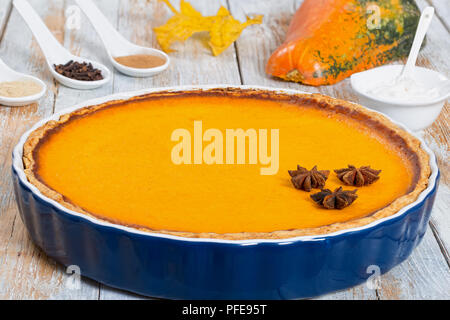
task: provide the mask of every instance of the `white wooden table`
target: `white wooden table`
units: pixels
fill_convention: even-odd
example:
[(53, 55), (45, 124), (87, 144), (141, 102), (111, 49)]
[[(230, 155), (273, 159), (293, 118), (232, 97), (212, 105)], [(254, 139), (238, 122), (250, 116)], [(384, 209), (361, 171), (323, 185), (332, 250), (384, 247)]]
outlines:
[[(264, 14), (264, 25), (247, 28), (238, 41), (219, 57), (213, 57), (208, 49), (201, 44), (198, 37), (176, 46), (177, 52), (171, 53), (173, 63), (168, 71), (154, 78), (134, 79), (115, 72), (113, 81), (105, 87), (88, 92), (72, 90), (55, 83), (45, 65), (42, 53), (18, 13), (12, 8), (10, 0), (0, 0), (0, 56), (8, 65), (21, 72), (30, 73), (43, 79), (50, 89), (40, 104), (19, 108), (0, 107), (0, 299), (138, 299), (142, 297), (112, 289), (88, 279), (82, 279), (79, 289), (70, 289), (67, 285), (69, 278), (63, 267), (51, 260), (31, 242), (19, 216), (14, 197), (10, 170), (12, 149), (24, 131), (41, 118), (85, 100), (119, 92), (155, 87), (200, 84), (258, 85), (299, 89), (310, 92), (319, 92), (336, 97), (358, 102), (352, 91), (348, 80), (334, 86), (316, 88), (278, 81), (267, 76), (264, 71), (269, 56), (283, 40), (290, 20), (302, 1), (290, 0), (263, 1), (259, 0), (191, 0), (192, 4), (204, 14), (211, 15), (216, 13), (220, 5), (228, 7), (236, 18), (243, 19), (248, 14), (257, 13)], [(366, 285), (321, 297), (325, 299), (450, 299), (450, 193), (449, 142), (450, 138), (449, 119), (449, 105), (432, 128), (422, 134), (438, 157), (442, 174), (442, 181), (428, 231), (422, 243), (408, 260), (382, 277), (379, 289), (369, 289)], [(141, 45), (158, 47), (152, 28), (164, 23), (171, 14), (163, 3), (153, 0), (148, 3), (144, 0), (96, 0), (97, 4), (108, 18), (125, 37)], [(74, 3), (70, 0), (29, 0), (58, 39), (73, 53), (103, 62), (112, 70), (99, 39), (84, 16), (79, 31), (65, 28), (65, 10)], [(427, 45), (420, 55), (419, 64), (450, 76), (450, 0), (417, 0), (420, 9), (433, 4), (439, 17), (433, 20)]]

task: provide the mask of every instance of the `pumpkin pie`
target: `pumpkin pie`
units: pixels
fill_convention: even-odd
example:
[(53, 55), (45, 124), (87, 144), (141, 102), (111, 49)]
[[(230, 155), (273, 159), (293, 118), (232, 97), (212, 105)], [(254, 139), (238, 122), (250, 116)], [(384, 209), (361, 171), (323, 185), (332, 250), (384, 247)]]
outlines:
[[(427, 188), (430, 174), (429, 158), (417, 139), (381, 115), (354, 104), (320, 95), (290, 94), (273, 91), (235, 88), (221, 89), (162, 92), (82, 108), (47, 123), (33, 132), (25, 143), (23, 160), (27, 178), (42, 194), (69, 209), (108, 222), (150, 232), (195, 238), (210, 238), (236, 240), (251, 239), (284, 239), (299, 236), (325, 234), (366, 225), (394, 214), (417, 199), (420, 193)], [(250, 161), (250, 150), (241, 163), (232, 164), (227, 162), (224, 152), (216, 150), (215, 158), (224, 157), (223, 161), (208, 163), (196, 161), (181, 163), (174, 162), (172, 156), (175, 145), (172, 134), (180, 129), (191, 132), (195, 141), (195, 123), (201, 121), (203, 133), (210, 128), (223, 133), (230, 129), (259, 129), (279, 130), (279, 164), (272, 174), (261, 174), (261, 164)], [(357, 191), (357, 199), (341, 210), (328, 210), (310, 198), (321, 189)], [(320, 186), (310, 192), (293, 187), (289, 173), (299, 165), (306, 169), (316, 168), (330, 172)], [(350, 169), (371, 167), (382, 172), (373, 183), (356, 187), (343, 184), (341, 169), (350, 165)], [(194, 159), (195, 147), (182, 151), (182, 157), (191, 152)]]

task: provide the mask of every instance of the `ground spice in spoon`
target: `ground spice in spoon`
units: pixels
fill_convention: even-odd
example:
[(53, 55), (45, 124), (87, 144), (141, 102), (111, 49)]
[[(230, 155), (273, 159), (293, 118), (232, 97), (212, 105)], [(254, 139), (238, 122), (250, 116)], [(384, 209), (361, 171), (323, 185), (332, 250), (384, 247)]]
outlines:
[(166, 59), (153, 55), (138, 54), (140, 55), (132, 55), (128, 56), (116, 57), (113, 59), (122, 65), (133, 68), (142, 69), (156, 68), (157, 67), (162, 66), (166, 63)]
[(101, 70), (94, 68), (92, 64), (84, 62), (79, 63), (72, 60), (67, 63), (59, 65), (54, 65), (55, 71), (64, 76), (75, 80), (86, 81), (94, 81), (103, 80), (104, 78), (102, 74)]
[(4, 97), (13, 98), (18, 98), (31, 96), (37, 94), (41, 92), (43, 88), (40, 84), (34, 81), (30, 80), (22, 80), (20, 81), (0, 82), (0, 96)]

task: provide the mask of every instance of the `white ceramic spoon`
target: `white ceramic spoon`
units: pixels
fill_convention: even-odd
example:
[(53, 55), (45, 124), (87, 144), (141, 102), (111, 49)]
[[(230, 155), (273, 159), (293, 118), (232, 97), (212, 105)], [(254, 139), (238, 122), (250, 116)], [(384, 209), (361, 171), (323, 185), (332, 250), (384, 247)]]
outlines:
[(421, 15), (421, 17), (417, 29), (412, 47), (406, 64), (398, 80), (399, 81), (405, 78), (409, 78), (413, 77), (419, 52), (421, 48), (422, 44), (430, 26), (432, 20), (434, 16), (435, 11), (433, 7), (426, 7)]
[(29, 96), (13, 98), (9, 97), (5, 97), (0, 95), (0, 105), (11, 106), (22, 106), (34, 103), (38, 101), (45, 93), (47, 88), (44, 82), (37, 78), (32, 76), (23, 74), (15, 71), (11, 69), (0, 59), (0, 82), (27, 81), (31, 81), (36, 83), (40, 85), (42, 89), (39, 93)]
[[(45, 56), (47, 63), (49, 69), (55, 79), (62, 84), (68, 87), (81, 90), (94, 89), (104, 85), (110, 81), (111, 77), (111, 73), (107, 67), (99, 63), (73, 55), (60, 44), (55, 38), (38, 15), (26, 0), (14, 0), (13, 5), (23, 18), (35, 37)], [(94, 68), (101, 70), (104, 79), (95, 81), (82, 81), (69, 78), (57, 73), (54, 68), (55, 65), (65, 64), (72, 60), (81, 63), (85, 62), (92, 64)]]
[[(75, 0), (79, 7), (82, 9), (101, 38), (108, 53), (109, 58), (114, 67), (121, 72), (127, 75), (135, 77), (151, 77), (164, 71), (170, 66), (170, 59), (168, 55), (161, 51), (156, 49), (139, 46), (130, 42), (121, 35), (109, 22), (94, 3), (90, 0)], [(114, 58), (133, 55), (137, 55), (142, 54), (157, 56), (165, 60), (165, 64), (158, 67), (145, 69), (131, 68), (118, 63)]]

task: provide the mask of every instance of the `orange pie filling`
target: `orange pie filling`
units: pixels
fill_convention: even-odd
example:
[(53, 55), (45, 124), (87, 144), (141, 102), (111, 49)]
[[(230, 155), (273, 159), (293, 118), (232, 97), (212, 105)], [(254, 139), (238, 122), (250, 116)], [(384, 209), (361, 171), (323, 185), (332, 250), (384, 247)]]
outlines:
[[(412, 153), (401, 143), (388, 138), (385, 131), (376, 130), (357, 118), (306, 103), (293, 103), (283, 100), (213, 95), (188, 95), (160, 98), (149, 98), (117, 103), (80, 115), (71, 116), (69, 120), (46, 132), (33, 151), (34, 161), (33, 172), (39, 181), (51, 190), (63, 196), (64, 201), (81, 211), (111, 222), (145, 229), (200, 234), (268, 233), (277, 231), (318, 228), (351, 221), (370, 216), (412, 191), (417, 183), (419, 167)], [(271, 175), (261, 175), (262, 163), (250, 164), (248, 151), (245, 164), (228, 164), (223, 153), (223, 164), (178, 164), (174, 163), (171, 156), (176, 143), (171, 138), (174, 131), (181, 128), (190, 132), (195, 140), (194, 121), (202, 121), (202, 133), (211, 128), (226, 135), (226, 129), (279, 129), (279, 170)], [(299, 165), (310, 169), (315, 166), (332, 172), (325, 187), (332, 190), (344, 185), (332, 171), (351, 164), (358, 167), (369, 165), (382, 171), (379, 181), (369, 186), (358, 188), (358, 200), (344, 210), (326, 210), (312, 201), (308, 192), (296, 190), (291, 184), (288, 171)], [(191, 144), (192, 158), (196, 152)], [(348, 191), (356, 188), (343, 186)], [(203, 142), (204, 149), (209, 142)]]

